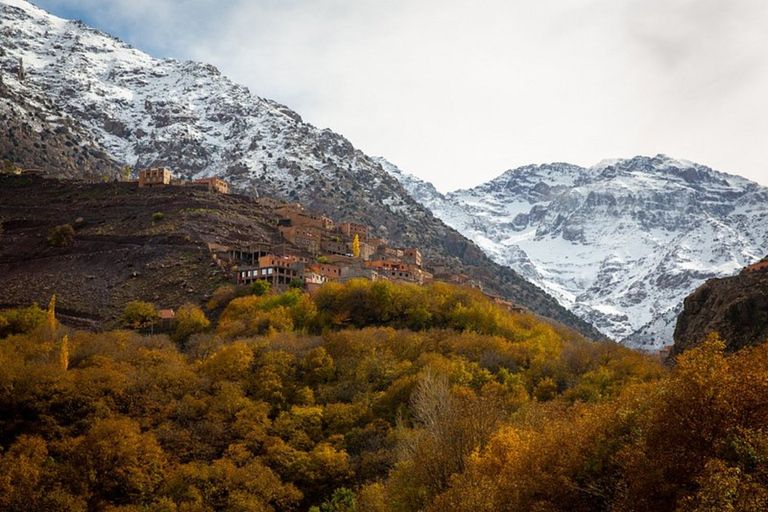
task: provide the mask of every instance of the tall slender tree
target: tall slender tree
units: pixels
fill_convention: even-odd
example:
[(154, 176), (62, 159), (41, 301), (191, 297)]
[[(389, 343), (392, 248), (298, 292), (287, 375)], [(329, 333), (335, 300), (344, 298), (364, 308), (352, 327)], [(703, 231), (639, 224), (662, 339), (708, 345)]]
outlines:
[(56, 295), (54, 294), (51, 298), (48, 305), (47, 314), (47, 323), (48, 327), (52, 330), (57, 327), (57, 322), (55, 317), (55, 313)]

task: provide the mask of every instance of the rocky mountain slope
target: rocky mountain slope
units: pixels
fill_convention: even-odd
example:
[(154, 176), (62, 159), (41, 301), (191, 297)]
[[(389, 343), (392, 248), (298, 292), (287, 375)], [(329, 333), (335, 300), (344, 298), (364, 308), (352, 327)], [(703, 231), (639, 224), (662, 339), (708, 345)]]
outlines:
[(633, 346), (653, 348), (671, 344), (675, 321), (685, 297), (708, 278), (729, 275), (763, 256), (768, 245), (768, 189), (745, 179), (717, 172), (707, 167), (661, 155), (603, 162), (589, 169), (563, 163), (517, 168), (481, 186), (443, 195), (385, 162), (381, 163), (408, 188), (417, 199), (448, 224), (476, 242), (498, 263), (508, 265), (559, 299), (562, 304), (615, 339)]
[(711, 333), (717, 333), (726, 344), (729, 350), (737, 350), (744, 347), (768, 342), (768, 256), (763, 262), (743, 270), (735, 276), (710, 279), (684, 300), (684, 307), (679, 317), (674, 334), (675, 341), (671, 354), (674, 356), (699, 344)]
[[(339, 134), (304, 123), (299, 115), (282, 105), (252, 94), (248, 89), (230, 81), (209, 64), (154, 58), (82, 23), (60, 19), (22, 0), (0, 0), (0, 31), (2, 35), (0, 65), (6, 86), (15, 90), (25, 87), (33, 94), (51, 98), (57, 107), (91, 134), (92, 138), (121, 164), (139, 168), (164, 164), (182, 177), (220, 176), (228, 180), (234, 190), (299, 201), (339, 221), (354, 220), (371, 226), (375, 235), (387, 238), (393, 244), (419, 247), (430, 262), (443, 263), (457, 272), (463, 272), (482, 282), (487, 291), (504, 296), (541, 314), (560, 321), (596, 338), (601, 335), (590, 325), (562, 308), (557, 301), (520, 277), (515, 272), (492, 262), (476, 245), (434, 217), (427, 209), (412, 199), (399, 182)], [(19, 58), (27, 71), (23, 84), (16, 80)]]
[[(105, 178), (112, 179), (120, 176), (119, 166), (77, 121), (60, 111), (53, 100), (30, 89), (23, 80), (0, 80), (0, 161), (12, 163), (25, 169), (44, 169), (63, 178), (77, 177), (99, 179)], [(4, 52), (0, 42), (0, 56)]]

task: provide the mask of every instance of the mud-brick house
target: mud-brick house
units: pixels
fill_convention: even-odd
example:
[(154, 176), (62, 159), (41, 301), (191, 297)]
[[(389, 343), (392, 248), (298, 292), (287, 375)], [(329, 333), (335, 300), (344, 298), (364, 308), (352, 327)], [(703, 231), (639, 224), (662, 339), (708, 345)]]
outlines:
[(274, 208), (274, 213), (279, 216), (284, 217), (288, 217), (292, 214), (300, 213), (304, 211), (304, 207), (299, 203), (284, 203), (279, 205)]
[(415, 248), (407, 248), (402, 250), (403, 254), (402, 259), (405, 262), (413, 264), (418, 267), (422, 267), (422, 256), (419, 250)]
[(317, 227), (305, 226), (293, 226), (279, 226), (279, 230), (283, 238), (295, 245), (304, 249), (313, 254), (317, 254), (320, 250), (323, 231)]
[(768, 258), (761, 261), (751, 265), (743, 269), (742, 273), (746, 273), (760, 271), (768, 271)]
[(171, 329), (173, 321), (175, 317), (175, 313), (173, 309), (162, 309), (158, 311), (159, 326), (158, 327), (163, 330), (167, 331)]
[(344, 222), (336, 226), (336, 231), (346, 237), (349, 237), (351, 240), (357, 234), (360, 242), (368, 242), (368, 227), (362, 224), (354, 222)]
[(199, 185), (205, 186), (211, 191), (217, 192), (223, 194), (228, 194), (229, 190), (229, 186), (227, 182), (218, 178), (211, 177), (209, 178), (204, 178), (198, 179), (193, 181), (194, 184)]
[(163, 168), (153, 168), (143, 169), (139, 171), (139, 188), (149, 188), (161, 186), (166, 186), (170, 184), (172, 177), (171, 171), (167, 168), (161, 167)]
[(376, 270), (376, 271), (394, 281), (415, 282), (421, 282), (421, 274), (418, 268), (414, 264), (385, 260), (378, 260), (365, 262), (365, 266)]
[(275, 214), (284, 219), (289, 219), (289, 225), (297, 227), (312, 227), (328, 231), (332, 230), (334, 226), (332, 219), (317, 213), (308, 211), (301, 205), (297, 203), (290, 203), (274, 209)]
[(379, 261), (402, 261), (404, 254), (403, 249), (394, 248), (384, 245), (379, 245), (376, 249), (375, 253), (371, 255), (370, 260)]
[(340, 266), (331, 264), (323, 263), (316, 263), (309, 265), (309, 269), (314, 272), (324, 277), (328, 280), (335, 280), (339, 278), (341, 270)]
[(351, 243), (345, 242), (338, 239), (322, 239), (320, 246), (320, 250), (322, 254), (329, 255), (341, 255), (346, 256), (352, 254), (352, 250), (350, 246)]

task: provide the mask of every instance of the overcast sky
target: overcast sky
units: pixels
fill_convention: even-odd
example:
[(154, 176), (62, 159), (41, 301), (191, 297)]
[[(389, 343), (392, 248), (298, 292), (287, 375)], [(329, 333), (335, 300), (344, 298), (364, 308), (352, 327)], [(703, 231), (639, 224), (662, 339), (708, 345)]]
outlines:
[(248, 86), (253, 93), (285, 103), (312, 124), (339, 132), (368, 154), (384, 156), (404, 170), (432, 182), (443, 191), (474, 186), (520, 165), (563, 161), (588, 166), (605, 159), (664, 153), (768, 184), (768, 0), (320, 0), (32, 0), (37, 5), (61, 17), (79, 19), (124, 40), (154, 56), (209, 61), (235, 81)]

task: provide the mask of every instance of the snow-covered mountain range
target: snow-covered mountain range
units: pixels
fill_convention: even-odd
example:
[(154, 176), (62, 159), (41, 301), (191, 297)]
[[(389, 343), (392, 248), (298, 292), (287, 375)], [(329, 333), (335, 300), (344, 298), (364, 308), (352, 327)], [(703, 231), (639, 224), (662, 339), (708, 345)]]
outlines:
[[(574, 325), (554, 301), (503, 267), (489, 265), (483, 251), (499, 264), (506, 265), (551, 294), (575, 314), (598, 326), (604, 333), (638, 347), (670, 344), (673, 326), (683, 298), (707, 278), (728, 275), (768, 252), (767, 189), (743, 179), (719, 173), (706, 167), (661, 156), (604, 162), (590, 169), (566, 164), (530, 166), (506, 172), (495, 180), (475, 188), (441, 195), (433, 186), (403, 174), (385, 160), (369, 158), (339, 134), (304, 123), (298, 114), (229, 80), (208, 64), (154, 58), (80, 22), (59, 19), (23, 0), (0, 0), (0, 72), (12, 115), (24, 120), (21, 110), (28, 109), (29, 129), (45, 131), (44, 122), (64, 123), (73, 134), (63, 145), (83, 144), (70, 160), (76, 168), (84, 151), (98, 154), (102, 149), (119, 163), (137, 168), (165, 164), (183, 177), (222, 176), (237, 190), (300, 201), (339, 220), (359, 220), (393, 242), (420, 247), (429, 258), (448, 258), (442, 261), (485, 280), (489, 290), (511, 298), (539, 312)], [(473, 244), (435, 218), (432, 213), (470, 239)], [(26, 73), (23, 81), (17, 79), (20, 60)]]
[(699, 164), (661, 156), (605, 161), (589, 169), (564, 163), (528, 166), (511, 170), (480, 186), (443, 195), (433, 188), (383, 160), (379, 161), (410, 190), (414, 198), (432, 210), (434, 214), (478, 244), (498, 263), (510, 266), (527, 279), (554, 295), (562, 304), (615, 339), (636, 347), (652, 348), (671, 344), (674, 326), (684, 298), (708, 278), (730, 275), (768, 254), (768, 189), (746, 179), (718, 172)]
[[(222, 75), (212, 65), (168, 59), (156, 59), (104, 33), (76, 21), (63, 20), (23, 0), (0, 0), (0, 96), (9, 101), (0, 102), (0, 129), (8, 117), (29, 132), (59, 129), (46, 124), (58, 115), (91, 139), (72, 136), (64, 144), (76, 145), (79, 154), (90, 146), (89, 153), (103, 150), (120, 165), (129, 165), (134, 169), (160, 165), (170, 167), (176, 176), (191, 178), (214, 175), (225, 178), (236, 192), (261, 194), (302, 203), (339, 221), (353, 220), (371, 226), (373, 235), (387, 238), (392, 244), (420, 248), (427, 261), (480, 281), (488, 293), (497, 294), (574, 328), (593, 338), (601, 335), (590, 325), (563, 308), (556, 300), (506, 267), (493, 263), (476, 244), (435, 218), (430, 211), (413, 199), (398, 180), (383, 170), (379, 162), (359, 151), (342, 135), (310, 125), (288, 107), (260, 97)], [(13, 98), (41, 98), (37, 102), (21, 104)], [(119, 174), (119, 168), (102, 174), (113, 177)], [(44, 103), (55, 106), (54, 110), (35, 107)], [(27, 75), (19, 81), (20, 63)], [(36, 144), (40, 152), (48, 151), (44, 144)], [(93, 177), (84, 171), (80, 177)]]

